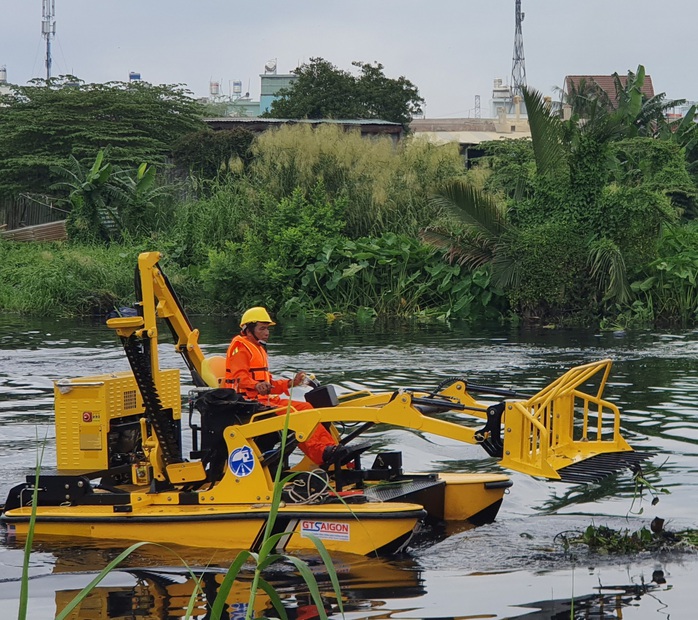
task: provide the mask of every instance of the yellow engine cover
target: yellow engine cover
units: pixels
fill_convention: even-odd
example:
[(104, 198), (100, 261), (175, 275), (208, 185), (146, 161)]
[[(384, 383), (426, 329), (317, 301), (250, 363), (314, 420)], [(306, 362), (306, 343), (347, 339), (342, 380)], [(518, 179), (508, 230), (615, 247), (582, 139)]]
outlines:
[[(133, 374), (129, 371), (61, 380), (54, 383), (56, 441), (57, 455), (57, 467), (59, 471), (84, 472), (106, 469), (109, 465), (108, 438), (112, 422), (128, 416), (138, 416), (144, 413), (143, 403)], [(160, 398), (164, 408), (172, 408), (175, 420), (181, 418), (180, 378), (178, 368), (160, 371)]]

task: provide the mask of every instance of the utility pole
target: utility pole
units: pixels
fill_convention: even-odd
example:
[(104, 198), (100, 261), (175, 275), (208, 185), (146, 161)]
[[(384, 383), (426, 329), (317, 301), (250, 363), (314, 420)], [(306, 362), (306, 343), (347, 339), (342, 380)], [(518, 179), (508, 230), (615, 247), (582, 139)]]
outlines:
[(511, 90), (512, 98), (517, 95), (522, 97), (523, 93), (522, 89), (526, 86), (526, 76), (523, 39), (522, 30), (522, 23), (524, 19), (524, 14), (521, 10), (521, 0), (516, 0), (515, 7), (515, 35), (512, 66), (512, 73)]
[(52, 62), (51, 51), (51, 41), (56, 32), (55, 11), (55, 0), (42, 0), (43, 5), (42, 10), (42, 35), (46, 41), (46, 57), (45, 61), (46, 67), (46, 80), (49, 81), (51, 77), (51, 66)]

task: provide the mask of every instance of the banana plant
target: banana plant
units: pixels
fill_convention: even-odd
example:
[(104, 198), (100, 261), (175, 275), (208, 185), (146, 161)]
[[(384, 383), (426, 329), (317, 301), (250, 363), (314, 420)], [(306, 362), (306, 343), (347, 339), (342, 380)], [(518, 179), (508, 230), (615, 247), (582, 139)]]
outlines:
[(51, 169), (61, 180), (53, 184), (51, 188), (68, 191), (67, 201), (72, 209), (67, 221), (69, 236), (85, 240), (111, 240), (117, 236), (122, 227), (117, 208), (114, 203), (115, 193), (113, 183), (113, 169), (111, 164), (106, 161), (107, 149), (102, 149), (97, 154), (90, 168), (85, 170), (79, 161), (71, 154), (66, 166), (53, 166)]

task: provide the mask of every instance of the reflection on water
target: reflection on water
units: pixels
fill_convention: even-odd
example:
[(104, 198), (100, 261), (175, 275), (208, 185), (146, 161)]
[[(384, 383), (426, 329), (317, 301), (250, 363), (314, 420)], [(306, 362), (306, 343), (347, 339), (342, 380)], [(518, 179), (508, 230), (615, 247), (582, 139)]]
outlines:
[[(514, 473), (512, 491), (506, 495), (496, 523), (455, 534), (444, 540), (415, 548), (405, 561), (352, 558), (339, 566), (348, 618), (381, 617), (418, 618), (570, 618), (570, 601), (574, 599), (574, 618), (654, 618), (657, 613), (676, 619), (693, 617), (695, 599), (691, 574), (698, 566), (694, 556), (637, 559), (645, 563), (633, 567), (630, 559), (570, 558), (554, 542), (555, 533), (595, 523), (635, 530), (660, 515), (670, 528), (696, 527), (695, 505), (698, 465), (698, 331), (670, 334), (651, 332), (628, 333), (623, 337), (589, 331), (512, 329), (504, 326), (432, 325), (351, 327), (337, 322), (329, 326), (312, 322), (279, 324), (268, 347), (274, 372), (288, 376), (305, 369), (342, 390), (434, 387), (447, 376), (465, 376), (474, 382), (534, 393), (571, 366), (605, 358), (615, 361), (605, 396), (621, 407), (623, 433), (637, 449), (658, 452), (647, 467), (648, 480), (656, 487), (670, 491), (653, 507), (647, 496), (635, 504), (637, 489), (630, 475), (621, 475), (592, 486), (555, 484)], [(0, 502), (12, 486), (34, 471), (38, 440), (45, 443), (44, 465), (51, 467), (55, 461), (52, 403), (54, 379), (128, 369), (128, 365), (113, 332), (97, 322), (0, 316)], [(107, 579), (84, 604), (76, 618), (182, 617), (194, 584), (177, 560), (165, 559), (150, 551), (142, 551)], [(103, 546), (69, 545), (64, 550), (41, 546), (32, 553), (30, 591), (32, 618), (49, 618), (119, 552)], [(377, 450), (401, 449), (409, 466), (426, 471), (498, 471), (496, 463), (479, 448), (414, 432), (384, 431), (378, 428), (366, 434)], [(291, 568), (270, 575), (292, 617), (314, 617), (306, 591)], [(223, 354), (236, 328), (234, 319), (218, 321), (193, 318), (206, 354)], [(15, 602), (21, 563), (21, 550), (5, 542), (0, 545), (0, 597)], [(199, 569), (205, 568), (203, 600), (209, 600), (231, 558), (190, 557)], [(170, 334), (162, 334), (161, 365), (185, 369), (168, 340)], [(314, 565), (330, 614), (338, 607), (322, 569)], [(237, 600), (230, 599), (227, 617), (235, 617)], [(658, 569), (664, 572), (666, 584), (652, 579)]]
[[(410, 557), (387, 559), (339, 555), (334, 557), (334, 565), (341, 587), (341, 608), (347, 618), (516, 618), (532, 620), (622, 619), (627, 608), (639, 608), (647, 598), (656, 606), (664, 605), (672, 589), (671, 577), (660, 566), (649, 571), (642, 568), (610, 569), (607, 576), (594, 569), (547, 572), (537, 575), (546, 585), (530, 583), (535, 577), (519, 572), (476, 572), (458, 575), (446, 567), (441, 573), (423, 569), (417, 559)], [(70, 615), (73, 620), (118, 620), (142, 618), (156, 620), (183, 617), (191, 605), (193, 618), (211, 620), (211, 610), (232, 557), (221, 557), (220, 552), (178, 547), (168, 549), (148, 544), (138, 549), (89, 593)], [(31, 580), (33, 590), (54, 587), (56, 614), (70, 606), (92, 576), (121, 552), (123, 548), (97, 545), (76, 546), (54, 544), (36, 549), (48, 566), (52, 561), (51, 574)], [(308, 586), (291, 564), (275, 564), (264, 576), (277, 593), (288, 618), (310, 620), (319, 616)], [(244, 618), (248, 610), (251, 569), (243, 569), (226, 598), (221, 618)], [(326, 569), (317, 558), (309, 555), (304, 557), (319, 587), (325, 613), (339, 617), (340, 605)], [(280, 617), (268, 595), (261, 591), (254, 602), (255, 617)], [(467, 607), (478, 613), (442, 613)], [(518, 598), (527, 594), (542, 595), (543, 599)], [(186, 563), (187, 569), (176, 566)]]
[[(75, 620), (143, 618), (157, 620), (184, 617), (190, 608), (191, 619), (213, 619), (211, 610), (225, 574), (209, 570), (192, 574), (168, 570), (132, 569), (119, 572), (118, 577), (133, 583), (127, 585), (97, 586), (75, 609), (71, 616)], [(513, 606), (533, 610), (512, 616), (524, 620), (620, 620), (626, 607), (637, 607), (645, 595), (659, 602), (666, 582), (660, 569), (653, 574), (653, 583), (614, 585), (598, 585), (593, 592), (572, 597), (521, 603)], [(393, 618), (398, 617), (419, 617), (423, 610), (392, 608), (393, 601), (424, 595), (415, 575), (415, 586), (406, 582), (412, 570), (400, 570), (401, 581), (392, 585), (382, 583), (381, 566), (372, 568), (373, 576), (339, 575), (342, 586), (341, 608), (334, 592), (329, 585), (318, 578), (324, 612), (329, 616), (344, 613), (345, 617)], [(310, 592), (298, 574), (285, 579), (272, 576), (269, 581), (276, 591), (288, 620), (311, 620), (321, 616)], [(235, 620), (245, 618), (249, 608), (250, 576), (244, 576), (233, 584), (218, 618)], [(268, 595), (260, 591), (254, 602), (254, 617), (281, 617)], [(56, 591), (56, 613), (62, 612), (79, 594), (80, 590), (68, 589)], [(479, 615), (457, 616), (462, 619), (491, 617)]]

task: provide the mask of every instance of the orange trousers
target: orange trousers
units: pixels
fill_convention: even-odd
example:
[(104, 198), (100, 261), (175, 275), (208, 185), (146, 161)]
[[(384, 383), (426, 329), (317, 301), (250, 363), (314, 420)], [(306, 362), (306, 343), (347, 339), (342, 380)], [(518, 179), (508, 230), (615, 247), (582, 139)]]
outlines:
[[(317, 465), (323, 464), (323, 451), (329, 446), (335, 446), (337, 442), (332, 435), (324, 426), (320, 425), (313, 432), (305, 442), (299, 442), (298, 446), (305, 455)], [(265, 395), (258, 398), (259, 402), (272, 407), (277, 407), (281, 408), (276, 415), (285, 415), (286, 411), (283, 408), (288, 406), (289, 402), (294, 409), (298, 411), (313, 409), (312, 405), (308, 402), (291, 400), (280, 398), (272, 395), (272, 399)]]

